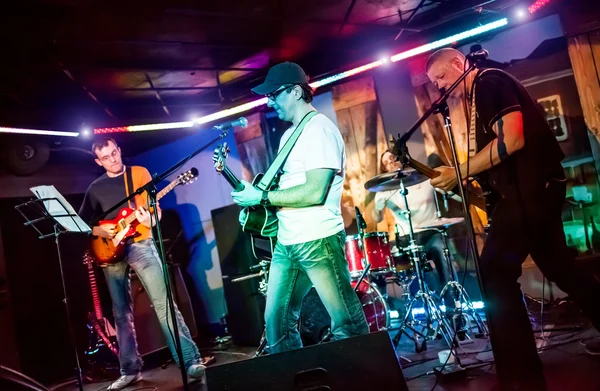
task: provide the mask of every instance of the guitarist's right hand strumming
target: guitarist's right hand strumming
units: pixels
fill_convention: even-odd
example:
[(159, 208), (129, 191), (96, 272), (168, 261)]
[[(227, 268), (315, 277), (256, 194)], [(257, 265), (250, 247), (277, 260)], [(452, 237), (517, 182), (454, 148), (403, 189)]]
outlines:
[(115, 236), (116, 232), (115, 227), (116, 229), (116, 224), (105, 224), (98, 226), (94, 226), (92, 230), (92, 235), (108, 239), (112, 239)]

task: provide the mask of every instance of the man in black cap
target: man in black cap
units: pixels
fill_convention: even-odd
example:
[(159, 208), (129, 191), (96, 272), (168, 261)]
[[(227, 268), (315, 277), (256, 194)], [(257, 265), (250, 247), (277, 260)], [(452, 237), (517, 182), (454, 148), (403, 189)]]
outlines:
[(308, 120), (283, 166), (278, 190), (264, 192), (244, 181), (245, 189), (239, 192), (232, 192), (234, 202), (241, 206), (268, 205), (278, 207), (277, 216), (279, 221), (278, 238), (271, 261), (265, 315), (267, 341), (271, 354), (301, 347), (302, 343), (298, 329), (298, 322), (303, 298), (313, 285), (330, 315), (332, 339), (338, 339), (368, 333), (369, 329), (360, 303), (350, 283), (350, 275), (344, 252), (345, 234), (340, 207), (345, 171), (345, 146), (339, 130), (324, 114), (318, 114), (311, 104), (313, 94), (304, 71), (295, 63), (285, 62), (271, 68), (264, 83), (253, 89), (253, 93), (268, 96), (268, 106), (274, 109), (281, 120), (288, 121), (293, 124), (281, 137), (280, 150), (304, 118)]

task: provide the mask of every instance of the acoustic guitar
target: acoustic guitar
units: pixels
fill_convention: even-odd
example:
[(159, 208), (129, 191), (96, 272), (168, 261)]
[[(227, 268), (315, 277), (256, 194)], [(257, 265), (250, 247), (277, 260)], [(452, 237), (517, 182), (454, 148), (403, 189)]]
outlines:
[[(276, 238), (278, 229), (278, 220), (276, 214), (276, 209), (273, 207), (267, 207), (260, 205), (244, 208), (245, 212), (245, 220), (241, 223), (243, 231), (252, 235), (267, 238)], [(214, 166), (217, 172), (223, 175), (226, 180), (236, 191), (240, 191), (244, 189), (244, 185), (231, 171), (226, 164), (226, 159), (230, 151), (226, 142), (222, 145), (219, 145), (214, 151), (213, 158)], [(252, 184), (257, 185), (264, 176), (261, 172), (254, 177)], [(276, 176), (273, 182), (267, 190), (273, 190), (277, 188), (279, 176)]]

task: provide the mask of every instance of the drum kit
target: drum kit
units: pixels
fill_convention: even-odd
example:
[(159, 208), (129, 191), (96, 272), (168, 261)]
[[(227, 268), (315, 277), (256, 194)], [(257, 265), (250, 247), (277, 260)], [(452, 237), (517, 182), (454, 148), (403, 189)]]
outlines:
[[(387, 293), (375, 283), (384, 279), (386, 283), (394, 283), (402, 287), (405, 308), (403, 318), (394, 342), (397, 346), (403, 334), (413, 339), (416, 353), (427, 349), (427, 341), (442, 338), (450, 347), (457, 346), (460, 340), (469, 339), (469, 326), (471, 319), (478, 328), (478, 334), (487, 335), (486, 327), (473, 305), (467, 293), (458, 280), (448, 245), (448, 227), (464, 222), (464, 218), (442, 218), (436, 199), (438, 221), (421, 229), (437, 231), (443, 239), (444, 261), (448, 263), (448, 268), (451, 272), (448, 281), (438, 294), (430, 289), (425, 281), (425, 272), (431, 270), (430, 263), (422, 245), (418, 245), (407, 198), (409, 187), (428, 179), (412, 170), (399, 170), (376, 176), (365, 183), (365, 188), (371, 192), (396, 191), (402, 196), (404, 207), (401, 212), (408, 224), (408, 246), (402, 246), (397, 227), (395, 243), (390, 242), (388, 232), (365, 232), (366, 224), (358, 208), (355, 207), (358, 234), (346, 236), (345, 253), (351, 277), (351, 283), (360, 301), (371, 332), (391, 329), (391, 319)], [(234, 279), (233, 282), (260, 277), (259, 292), (266, 297), (270, 260), (262, 259), (258, 264), (250, 269), (256, 273)], [(446, 308), (441, 301), (448, 291), (452, 296), (454, 308)], [(265, 354), (266, 339), (264, 333), (255, 356)], [(424, 316), (415, 316), (413, 309), (420, 307)], [(410, 287), (416, 282), (419, 290), (412, 294)]]
[[(408, 232), (403, 239), (407, 239), (409, 245), (402, 247), (397, 224), (395, 245), (391, 243), (387, 232), (364, 232), (366, 225), (359, 210), (355, 208), (358, 230), (358, 234), (346, 237), (346, 256), (354, 285), (367, 284), (375, 290), (379, 290), (372, 281), (383, 277), (387, 283), (394, 283), (403, 287), (405, 303), (404, 316), (394, 342), (397, 346), (403, 334), (409, 336), (415, 342), (415, 350), (419, 352), (426, 349), (428, 340), (443, 338), (450, 347), (458, 345), (458, 341), (470, 338), (468, 325), (471, 319), (482, 336), (488, 333), (482, 319), (475, 309), (464, 287), (459, 283), (449, 247), (448, 230), (451, 226), (464, 222), (464, 218), (442, 218), (436, 196), (437, 222), (419, 229), (434, 231), (442, 236), (444, 260), (451, 275), (445, 277), (448, 281), (439, 293), (432, 291), (425, 281), (425, 272), (432, 269), (423, 246), (418, 244), (409, 206), (408, 199), (409, 188), (429, 179), (413, 170), (400, 170), (376, 176), (365, 183), (365, 188), (372, 192), (397, 191), (404, 204), (401, 210), (408, 227)], [(442, 300), (448, 292), (452, 296), (453, 308), (446, 308)], [(413, 309), (421, 307), (424, 313), (422, 317), (415, 317)], [(386, 321), (384, 329), (390, 329), (389, 316), (381, 316)], [(416, 282), (418, 286), (417, 293), (411, 293), (410, 286)], [(384, 309), (389, 312), (386, 299)], [(371, 331), (374, 331), (374, 325), (370, 323)]]

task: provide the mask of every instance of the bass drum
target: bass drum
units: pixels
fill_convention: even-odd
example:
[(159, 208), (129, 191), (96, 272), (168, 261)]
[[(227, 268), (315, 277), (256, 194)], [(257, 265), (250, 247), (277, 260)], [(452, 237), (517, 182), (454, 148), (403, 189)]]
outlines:
[[(311, 288), (309, 292), (305, 297), (303, 303), (300, 316), (300, 333), (304, 346), (314, 345), (318, 343), (326, 337), (330, 329), (331, 319), (324, 306), (315, 289)], [(388, 305), (385, 299), (378, 290), (375, 285), (363, 279), (356, 293), (362, 306), (365, 317), (369, 326), (370, 332), (374, 332), (388, 329), (390, 322)], [(352, 287), (356, 287), (356, 281), (352, 281)]]

